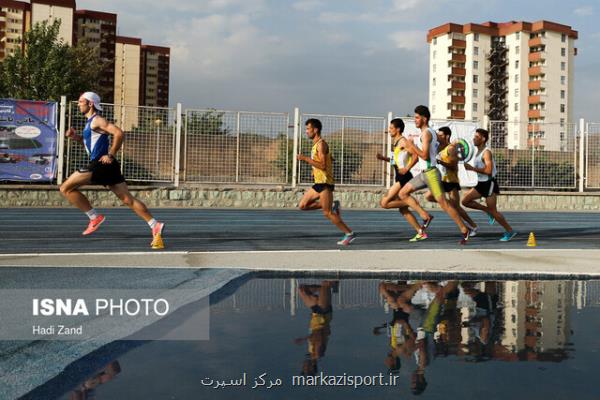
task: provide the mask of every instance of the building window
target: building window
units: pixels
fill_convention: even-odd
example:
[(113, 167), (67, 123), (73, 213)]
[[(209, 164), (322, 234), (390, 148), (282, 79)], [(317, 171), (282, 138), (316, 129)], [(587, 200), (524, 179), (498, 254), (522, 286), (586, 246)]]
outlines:
[(478, 83), (478, 75), (473, 75), (473, 83)]
[(566, 105), (562, 104), (560, 106), (560, 112), (563, 113), (565, 112), (565, 106)]
[(520, 54), (520, 46), (516, 46), (515, 48), (515, 52), (516, 54)]
[(436, 96), (436, 91), (432, 91), (432, 98), (434, 98), (435, 100)]
[(435, 49), (433, 52), (433, 58), (436, 58), (437, 52)]
[(515, 63), (515, 69), (519, 69), (519, 60), (516, 60)]
[(561, 62), (561, 71), (565, 71), (566, 69), (566, 64), (565, 62)]
[(437, 43), (437, 38), (433, 38), (433, 45), (436, 45)]
[(516, 74), (514, 77), (514, 82), (517, 83), (519, 82), (519, 74)]
[(563, 33), (561, 36), (561, 40), (564, 44), (566, 41), (566, 34)]
[(435, 103), (432, 107), (432, 113), (435, 113), (436, 111), (436, 107)]
[(478, 61), (473, 61), (473, 69), (476, 69), (474, 70), (478, 69)]
[(517, 112), (519, 111), (519, 103), (514, 103), (514, 111)]
[(516, 32), (515, 37), (516, 39), (520, 39), (520, 32)]
[(566, 48), (561, 48), (561, 56), (564, 56), (562, 57), (566, 56)]
[(476, 56), (480, 55), (479, 54), (479, 47), (475, 46), (473, 49), (473, 54)]
[(479, 41), (479, 33), (474, 33), (474, 41)]
[(473, 98), (477, 98), (478, 96), (478, 89), (473, 89)]
[(561, 99), (565, 99), (566, 94), (565, 90), (561, 90), (560, 97)]
[(514, 92), (514, 96), (518, 98), (519, 96), (519, 88), (516, 88)]
[(565, 119), (563, 118), (561, 118), (560, 121), (560, 126), (561, 128), (564, 127), (565, 123)]
[(478, 110), (478, 105), (477, 103), (473, 103), (472, 106), (472, 110), (473, 112), (477, 112)]
[(436, 78), (433, 78), (432, 82), (432, 86), (435, 87), (436, 85)]
[(566, 81), (566, 77), (565, 76), (561, 76), (561, 85), (565, 85)]
[(432, 69), (433, 72), (436, 72), (436, 64), (433, 64)]

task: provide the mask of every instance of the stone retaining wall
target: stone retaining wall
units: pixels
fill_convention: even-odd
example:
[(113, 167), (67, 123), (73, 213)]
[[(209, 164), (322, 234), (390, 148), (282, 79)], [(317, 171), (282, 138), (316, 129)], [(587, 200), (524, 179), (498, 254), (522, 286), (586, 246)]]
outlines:
[[(306, 188), (294, 189), (280, 187), (276, 188), (236, 187), (213, 187), (167, 188), (154, 188), (132, 187), (131, 192), (152, 208), (163, 207), (231, 208), (295, 208)], [(510, 211), (600, 211), (600, 193), (582, 193), (504, 192), (498, 199), (498, 209)], [(63, 198), (56, 187), (0, 187), (0, 207), (69, 207), (69, 203)], [(363, 209), (379, 209), (379, 201), (385, 192), (383, 189), (339, 188), (334, 196), (341, 201), (344, 208)], [(110, 192), (102, 188), (90, 188), (83, 191), (90, 199), (95, 207), (116, 207), (121, 205), (119, 200)], [(417, 197), (425, 207), (436, 208), (436, 205), (426, 202), (418, 195)]]

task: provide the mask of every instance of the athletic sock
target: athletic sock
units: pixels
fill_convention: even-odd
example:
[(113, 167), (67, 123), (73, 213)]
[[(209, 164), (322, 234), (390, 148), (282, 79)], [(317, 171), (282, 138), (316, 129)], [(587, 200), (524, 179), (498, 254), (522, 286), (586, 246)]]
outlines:
[(150, 228), (152, 229), (156, 226), (157, 222), (156, 219), (153, 218), (147, 222)]
[(91, 209), (91, 210), (85, 213), (91, 221), (97, 218), (98, 216), (98, 214), (96, 210), (95, 209)]

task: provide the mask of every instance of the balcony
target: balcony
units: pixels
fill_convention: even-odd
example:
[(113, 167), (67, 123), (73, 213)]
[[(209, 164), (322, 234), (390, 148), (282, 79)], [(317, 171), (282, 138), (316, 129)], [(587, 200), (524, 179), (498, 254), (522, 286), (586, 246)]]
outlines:
[(531, 104), (537, 104), (544, 103), (545, 101), (545, 95), (533, 95), (528, 97), (528, 103)]
[(466, 55), (464, 54), (459, 54), (453, 53), (451, 59), (451, 61), (456, 62), (465, 63), (466, 61)]
[(528, 113), (528, 118), (536, 118), (534, 119), (542, 118), (542, 110), (529, 110)]
[(544, 52), (537, 51), (539, 52), (535, 52), (529, 53), (528, 57), (528, 61), (531, 62), (540, 62), (546, 59), (545, 58)]
[(543, 86), (542, 86), (545, 81), (546, 80), (540, 79), (536, 79), (538, 80), (529, 81), (528, 84), (528, 89), (531, 90), (539, 90), (543, 89)]
[(540, 132), (542, 127), (542, 125), (540, 124), (529, 124), (528, 127), (528, 131), (529, 133)]
[(451, 96), (451, 103), (458, 104), (465, 104), (465, 96)]
[(456, 48), (465, 49), (466, 47), (466, 42), (465, 40), (453, 39), (451, 45), (450, 44), (449, 48)]
[(543, 38), (539, 37), (531, 39), (530, 38), (528, 45), (529, 43), (529, 47), (538, 47), (543, 45), (544, 43)]
[(539, 76), (544, 74), (543, 67), (541, 66), (535, 66), (537, 67), (532, 67), (528, 68), (528, 72), (529, 76)]
[(453, 81), (455, 80), (451, 81), (451, 89), (456, 90), (465, 90), (466, 86), (465, 82)]
[(465, 111), (463, 110), (451, 110), (451, 114), (449, 118), (450, 119), (465, 119)]
[(453, 67), (452, 69), (451, 67), (451, 76), (466, 76), (466, 69), (464, 68)]

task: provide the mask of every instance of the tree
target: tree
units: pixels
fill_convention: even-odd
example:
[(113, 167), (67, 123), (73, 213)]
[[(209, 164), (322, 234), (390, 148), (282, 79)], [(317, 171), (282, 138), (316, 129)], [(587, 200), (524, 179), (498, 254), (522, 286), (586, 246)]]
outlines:
[(58, 101), (63, 94), (73, 99), (78, 97), (82, 92), (89, 90), (97, 91), (101, 95), (103, 91), (100, 85), (100, 76), (106, 65), (100, 60), (98, 46), (92, 47), (83, 42), (74, 47), (70, 47), (63, 41), (58, 39), (60, 24), (60, 19), (51, 24), (44, 22), (35, 24), (32, 29), (24, 34), (24, 51), (19, 49), (0, 64), (0, 97), (34, 100), (49, 100)]
[(194, 112), (189, 115), (187, 121), (187, 133), (191, 135), (226, 135), (229, 133), (229, 129), (225, 126), (224, 119), (224, 113), (211, 109), (212, 110), (205, 111), (200, 114)]

